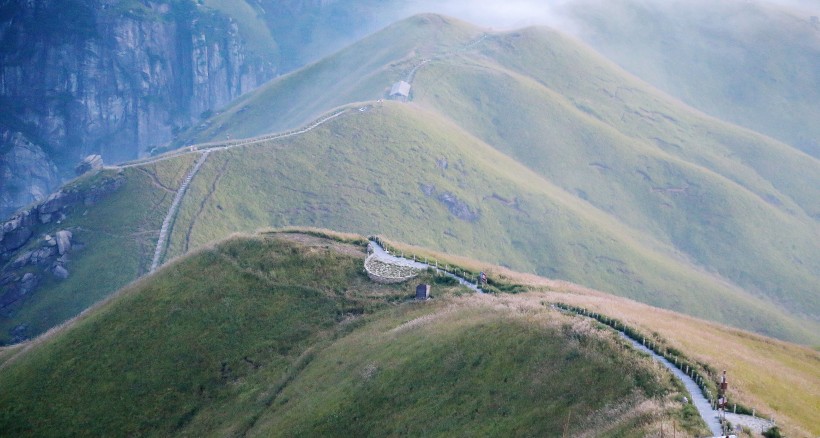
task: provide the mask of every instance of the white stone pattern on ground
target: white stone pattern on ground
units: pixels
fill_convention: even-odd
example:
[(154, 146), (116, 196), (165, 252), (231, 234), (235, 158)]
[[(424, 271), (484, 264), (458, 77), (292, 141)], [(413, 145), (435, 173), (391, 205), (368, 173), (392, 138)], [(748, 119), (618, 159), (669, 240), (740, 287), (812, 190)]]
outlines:
[(445, 271), (439, 267), (417, 261), (396, 256), (389, 253), (375, 240), (371, 240), (369, 247), (373, 252), (373, 256), (377, 256), (379, 260), (383, 262), (412, 267), (421, 270), (429, 268), (435, 269), (437, 272), (455, 279), (462, 285), (478, 293), (483, 293), (483, 291), (473, 282), (452, 273)]
[(402, 282), (413, 278), (420, 273), (420, 269), (404, 264), (399, 264), (389, 260), (382, 260), (379, 255), (374, 253), (366, 258), (364, 265), (369, 277), (375, 282), (389, 284)]
[(206, 149), (201, 156), (178, 189), (171, 205), (161, 227), (160, 232), (150, 270), (149, 272), (153, 272), (157, 269), (165, 247), (173, 219), (180, 204), (191, 181), (209, 156), (210, 152)]

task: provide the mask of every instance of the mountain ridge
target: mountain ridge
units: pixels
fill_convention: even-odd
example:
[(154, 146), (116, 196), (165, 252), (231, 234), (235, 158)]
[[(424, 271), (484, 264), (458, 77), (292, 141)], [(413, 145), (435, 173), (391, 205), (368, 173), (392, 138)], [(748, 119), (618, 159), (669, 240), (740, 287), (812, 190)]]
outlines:
[[(783, 175), (776, 182), (784, 192), (780, 206), (770, 206), (751, 193), (764, 194), (775, 187), (753, 169), (775, 174), (761, 157), (749, 165), (721, 155), (743, 147), (731, 127), (700, 118), (698, 114), (672, 111), (680, 105), (639, 87), (618, 99), (592, 101), (599, 89), (596, 81), (615, 81), (621, 74), (584, 58), (587, 49), (512, 32), (493, 34), (446, 17), (423, 15), (407, 20), (369, 38), (364, 50), (353, 46), (304, 70), (339, 88), (322, 88), (332, 95), (329, 101), (311, 104), (331, 106), (344, 96), (380, 99), (392, 80), (401, 78), (426, 59), (434, 59), (417, 70), (410, 104), (364, 102), (346, 115), (301, 136), (265, 142), (257, 146), (212, 154), (192, 183), (175, 219), (167, 257), (172, 257), (235, 231), (250, 231), (265, 226), (314, 225), (367, 233), (375, 230), (410, 241), (583, 283), (668, 307), (811, 343), (814, 318), (811, 281), (816, 223), (799, 211), (813, 197), (811, 184), (795, 187), (803, 175)], [(227, 131), (235, 139), (271, 124), (245, 118), (248, 113), (274, 114), (294, 99), (309, 99), (311, 87), (285, 89), (275, 81), (214, 119), (228, 130), (205, 131), (220, 139)], [(557, 58), (593, 73), (566, 86), (566, 75), (548, 75), (545, 67), (560, 69), (560, 64), (514, 57), (545, 46), (551, 51), (572, 53)], [(129, 175), (175, 170), (178, 179), (192, 162), (190, 157), (124, 170)], [(690, 153), (663, 149), (647, 138), (661, 134), (635, 134), (638, 126), (659, 132), (669, 130)], [(347, 73), (343, 67), (370, 58), (378, 75), (336, 81)], [(546, 145), (522, 135), (523, 131), (547, 129), (565, 133)], [(622, 109), (660, 106), (658, 120), (639, 115), (621, 120)], [(783, 146), (755, 136), (755, 145), (767, 154)], [(401, 43), (392, 60), (380, 39)], [(504, 43), (518, 47), (511, 56), (494, 55)], [(521, 109), (510, 107), (510, 96), (527, 96)], [(504, 75), (505, 64), (517, 67), (518, 75)], [(515, 129), (518, 115), (527, 120), (525, 129)], [(125, 255), (131, 265), (146, 265), (133, 255)], [(726, 141), (706, 134), (724, 129)], [(760, 231), (778, 225), (780, 236)], [(416, 32), (409, 42), (402, 38), (408, 28)], [(724, 228), (736, 230), (728, 237), (716, 233)], [(306, 116), (302, 108), (293, 108), (296, 119)], [(369, 56), (372, 47), (378, 48), (381, 58)], [(301, 81), (297, 72), (282, 81)], [(113, 289), (98, 288), (97, 299)], [(142, 175), (132, 190), (142, 190)], [(120, 286), (135, 277), (120, 277)], [(415, 44), (423, 49), (411, 58)], [(784, 214), (792, 208), (799, 216)]]
[[(408, 392), (419, 396), (399, 397), (386, 405), (383, 397), (363, 397), (362, 389), (372, 394), (407, 384), (393, 373), (412, 376), (420, 363), (412, 353), (424, 351), (428, 359), (457, 366), (449, 371), (456, 389), (489, 371), (487, 364), (498, 362), (498, 351), (511, 351), (505, 339), (527, 346), (527, 354), (508, 356), (534, 358), (563, 387), (544, 396), (551, 401), (565, 390), (585, 399), (564, 369), (598, 373), (592, 385), (599, 403), (620, 392), (610, 385), (612, 381), (631, 382), (611, 360), (625, 354), (631, 357), (628, 368), (641, 374), (646, 360), (628, 348), (611, 351), (596, 338), (618, 337), (583, 318), (570, 318), (552, 309), (551, 303), (570, 303), (594, 309), (644, 331), (659, 341), (714, 369), (728, 368), (732, 379), (730, 398), (760, 407), (759, 416), (777, 412), (778, 424), (790, 434), (806, 435), (812, 426), (812, 391), (791, 390), (783, 379), (816, 377), (816, 351), (572, 285), (440, 253), (429, 253), (443, 263), (487, 271), (494, 284), (522, 284), (527, 293), (477, 296), (423, 274), (419, 281), (433, 283), (433, 301), (417, 304), (405, 300), (414, 294), (413, 284), (383, 287), (370, 283), (361, 271), (365, 238), (323, 230), (290, 229), (230, 237), (176, 259), (58, 329), (25, 345), (0, 348), (0, 380), (19, 390), (0, 394), (0, 404), (15, 407), (0, 418), (5, 430), (18, 430), (20, 420), (38, 411), (20, 398), (20, 389), (37, 380), (43, 395), (57, 401), (72, 393), (72, 420), (61, 422), (61, 433), (76, 427), (103, 432), (130, 430), (149, 434), (215, 432), (222, 435), (239, 431), (267, 435), (274, 430), (325, 430), (331, 423), (344, 430), (352, 417), (371, 425), (372, 416), (338, 409), (340, 392), (358, 400), (353, 407), (375, 403), (380, 417), (388, 416), (403, 425), (405, 409), (383, 410), (398, 403), (416, 411), (431, 403), (466, 414), (448, 403), (460, 399), (438, 383), (429, 387), (426, 377), (414, 377)], [(310, 307), (317, 316), (330, 309), (338, 335), (321, 337), (306, 351), (266, 347), (268, 341), (285, 341), (289, 318), (275, 317), (276, 312), (300, 313)], [(699, 427), (681, 407), (675, 391), (653, 395), (664, 407), (663, 421), (630, 421), (635, 393), (614, 403), (632, 406), (623, 410), (604, 409), (617, 430), (654, 430), (684, 426), (692, 433)], [(525, 377), (528, 361), (507, 361), (500, 374), (478, 386), (534, 384)], [(505, 395), (492, 398), (508, 408), (506, 415), (522, 428), (529, 416)], [(61, 375), (71, 370), (97, 373), (92, 378), (72, 377), (43, 383), (38, 376), (43, 372)], [(52, 411), (30, 428), (49, 435), (49, 424), (69, 412)], [(156, 364), (194, 360), (184, 373), (201, 384), (186, 384), (178, 370)], [(565, 428), (565, 415), (538, 415), (540, 427)], [(283, 307), (262, 301), (288, 297), (282, 288), (301, 285), (294, 290), (300, 298)], [(335, 306), (299, 305), (306, 295), (319, 299), (343, 300)], [(574, 353), (560, 349), (564, 336), (592, 349)], [(115, 397), (105, 404), (88, 400), (110, 398), (112, 393), (130, 392), (127, 409)], [(126, 359), (122, 365), (78, 368), (78, 364)], [(390, 240), (391, 246), (408, 254), (426, 251)], [(154, 391), (148, 369), (163, 380), (162, 391)], [(144, 416), (155, 401), (167, 400), (155, 415)], [(552, 342), (538, 336), (533, 345), (523, 333), (547, 333)], [(138, 354), (159, 347), (175, 352), (166, 360), (163, 353)], [(591, 420), (597, 433), (614, 434), (611, 428)], [(285, 353), (292, 364), (285, 370), (274, 357)], [(658, 367), (646, 364), (653, 370), (647, 390), (657, 384)], [(586, 402), (575, 402), (576, 413), (590, 409)], [(479, 410), (488, 409), (481, 397), (473, 397)], [(610, 358), (602, 369), (597, 361), (601, 354)], [(770, 353), (759, 357), (750, 352), (766, 348)], [(477, 352), (475, 346), (489, 344), (494, 348)], [(87, 415), (103, 408), (106, 420), (99, 421), (101, 413)], [(515, 398), (526, 397), (527, 390), (519, 389)], [(320, 392), (324, 402), (309, 401)], [(453, 427), (436, 421), (430, 427)], [(570, 425), (574, 432), (590, 426)], [(83, 391), (70, 390), (82, 381)], [(438, 376), (435, 366), (423, 368)], [(307, 320), (294, 325), (303, 331)], [(255, 323), (251, 319), (274, 312)], [(502, 415), (490, 409), (485, 415)], [(115, 376), (117, 384), (105, 384)]]

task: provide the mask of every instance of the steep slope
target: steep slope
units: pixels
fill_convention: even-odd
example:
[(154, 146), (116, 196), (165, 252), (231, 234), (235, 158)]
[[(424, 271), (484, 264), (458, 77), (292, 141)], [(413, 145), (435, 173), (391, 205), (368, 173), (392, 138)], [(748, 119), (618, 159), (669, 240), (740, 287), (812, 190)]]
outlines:
[[(328, 436), (355, 430), (380, 435), (398, 433), (555, 434), (558, 429), (574, 434), (595, 432), (607, 436), (640, 436), (672, 422), (694, 434), (703, 430), (700, 423), (684, 420), (687, 410), (679, 401), (682, 395), (667, 375), (624, 344), (614, 333), (541, 306), (519, 307), (489, 298), (462, 296), (467, 289), (437, 285), (433, 302), (408, 303), (412, 285), (378, 286), (362, 275), (363, 247), (302, 235), (274, 235), (231, 239), (176, 262), (127, 289), (65, 327), (16, 352), (0, 366), (0, 396), (0, 429), (17, 436), (100, 435), (200, 436), (305, 434)], [(575, 418), (608, 416), (600, 421), (566, 421), (570, 411)]]
[(454, 19), (433, 15), (422, 15), (398, 22), (375, 34), (370, 36), (339, 52), (306, 67), (270, 82), (240, 99), (221, 114), (208, 120), (197, 128), (181, 135), (174, 145), (178, 146), (225, 139), (250, 137), (295, 128), (312, 120), (336, 107), (354, 102), (375, 100), (386, 96), (393, 83), (404, 78), (421, 60), (452, 50), (458, 50), (482, 34), (479, 29)]
[(515, 271), (465, 257), (381, 238), (391, 249), (408, 257), (424, 258), (475, 272), (484, 271), (491, 282), (519, 292), (514, 295), (498, 295), (499, 299), (519, 306), (572, 305), (600, 315), (600, 321), (618, 320), (618, 328), (626, 326), (639, 336), (659, 346), (655, 351), (680, 352), (703, 368), (705, 374), (716, 380), (721, 370), (728, 370), (730, 383), (727, 394), (731, 402), (751, 408), (756, 407), (759, 417), (774, 418), (787, 436), (815, 436), (820, 430), (820, 425), (816, 421), (816, 407), (820, 401), (820, 352), (815, 349), (776, 340), (717, 323), (654, 307), (632, 300), (604, 293), (563, 281), (549, 279)]
[[(571, 41), (541, 28), (493, 35), (445, 17), (425, 15), (403, 21), (330, 58), (265, 86), (219, 117), (198, 138), (260, 134), (281, 123), (296, 123), (348, 99), (379, 99), (391, 82), (415, 73), (413, 104), (369, 102), (353, 106), (309, 131), (225, 150), (214, 149), (196, 174), (171, 219), (168, 251), (159, 253), (166, 261), (236, 231), (252, 231), (263, 226), (314, 225), (365, 233), (379, 232), (411, 242), (584, 284), (646, 302), (788, 339), (816, 344), (818, 331), (816, 289), (820, 260), (816, 211), (818, 161), (779, 143), (701, 115), (657, 93)], [(41, 300), (70, 302), (73, 310), (116, 288), (96, 282), (94, 269), (109, 273), (109, 267), (89, 264), (99, 246), (87, 245), (86, 253), (72, 255), (69, 282), (54, 282), (23, 298), (3, 315), (4, 332), (30, 327), (29, 337), (63, 320), (65, 315), (32, 310)], [(144, 221), (147, 236), (156, 237), (171, 198), (201, 152), (189, 151), (175, 158), (122, 170), (132, 193), (164, 193), (164, 201), (130, 211), (130, 221)], [(88, 224), (80, 208), (67, 217), (79, 232), (108, 231), (102, 224)], [(133, 266), (150, 266), (151, 247), (142, 253), (126, 252), (118, 256)], [(138, 270), (116, 271), (117, 287), (136, 277)], [(58, 231), (58, 224), (37, 225), (33, 237)], [(123, 192), (103, 201), (100, 206), (129, 203)], [(37, 246), (33, 243), (6, 255), (10, 259)], [(160, 187), (149, 175), (168, 175)], [(66, 287), (71, 293), (53, 294), (54, 287)]]
[[(276, 71), (270, 47), (275, 47), (270, 36), (243, 32), (252, 27), (240, 19), (241, 27), (230, 13), (224, 14), (192, 1), (74, 0), (26, 2), (18, 0), (4, 0), (0, 5), (0, 65), (0, 102), (4, 109), (0, 121), (0, 216), (6, 217), (22, 206), (43, 198), (73, 174), (74, 166), (88, 154), (101, 154), (106, 162), (116, 162), (144, 155), (152, 148), (163, 145), (179, 132), (273, 76)], [(244, 37), (252, 37), (255, 43), (248, 43)]]
[(820, 114), (820, 33), (820, 9), (816, 2), (806, 2), (794, 8), (787, 2), (747, 1), (666, 1), (624, 0), (614, 1), (580, 0), (567, 4), (567, 15), (573, 18), (581, 38), (601, 53), (655, 86), (710, 114), (777, 138), (815, 157), (820, 157), (820, 128), (816, 122)]
[[(419, 16), (391, 27), (367, 40), (366, 53), (370, 52), (373, 40), (408, 42), (415, 38), (408, 28), (421, 32), (434, 32), (438, 46), (410, 59), (392, 64), (374, 56), (363, 58), (358, 45), (307, 69), (308, 77), (323, 77), (321, 89), (329, 98), (307, 93), (309, 86), (293, 87), (298, 74), (286, 84), (274, 82), (240, 108), (226, 113), (217, 125), (232, 136), (256, 135), (284, 120), (303, 119), (307, 110), (322, 105), (328, 109), (343, 99), (378, 98), (380, 86), (391, 82), (382, 76), (392, 72), (394, 81), (415, 71), (414, 101), (455, 121), (460, 127), (521, 162), (561, 187), (632, 228), (639, 229), (672, 246), (694, 262), (791, 311), (815, 320), (818, 314), (816, 295), (818, 247), (818, 194), (820, 162), (775, 141), (697, 113), (631, 77), (573, 41), (553, 32), (537, 28), (482, 38), (479, 30), (467, 32), (464, 24), (434, 16)], [(363, 59), (374, 60), (370, 68), (378, 67), (380, 82), (363, 74), (346, 75), (344, 66), (363, 65)], [(461, 45), (451, 44), (439, 27), (460, 29)], [(274, 120), (248, 115), (254, 108), (258, 114), (286, 113)], [(310, 103), (288, 110), (283, 106), (294, 99)], [(405, 47), (401, 46), (393, 57), (404, 60)], [(411, 69), (426, 60), (434, 59), (417, 70)], [(551, 273), (541, 266), (538, 272)]]
[(518, 266), (612, 291), (659, 305), (679, 309), (772, 333), (800, 331), (783, 312), (680, 259), (677, 249), (613, 220), (611, 215), (582, 201), (451, 124), (437, 120), (437, 115), (403, 105), (384, 103), (365, 112), (355, 111), (299, 137), (213, 155), (202, 169), (181, 206), (169, 247), (169, 256), (176, 256), (236, 229), (251, 231), (260, 226), (309, 225), (363, 232), (374, 229), (422, 245), (470, 254), (485, 260)]
[[(694, 261), (752, 291), (764, 293), (789, 311), (816, 318), (816, 273), (820, 266), (808, 260), (817, 256), (819, 183), (820, 162), (777, 142), (697, 114), (657, 94), (639, 82), (624, 77), (591, 52), (581, 50), (556, 33), (537, 28), (492, 38), (481, 45), (484, 56), (497, 62), (476, 62), (473, 56), (433, 63), (417, 72), (415, 101), (438, 110), (483, 140), (624, 223), (671, 244)], [(568, 73), (574, 68), (584, 72), (583, 80), (573, 80)]]

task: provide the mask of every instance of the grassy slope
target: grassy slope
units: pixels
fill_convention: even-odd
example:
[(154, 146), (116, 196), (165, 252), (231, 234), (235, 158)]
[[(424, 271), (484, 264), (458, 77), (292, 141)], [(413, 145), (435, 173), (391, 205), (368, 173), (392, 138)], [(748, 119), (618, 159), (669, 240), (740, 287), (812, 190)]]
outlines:
[[(419, 427), (411, 413), (449, 412), (427, 420), (431, 431), (452, 432), (469, 426), (478, 435), (519, 431), (557, 434), (571, 408), (577, 415), (606, 408), (622, 420), (608, 429), (608, 435), (639, 436), (656, 427), (658, 421), (681, 421), (684, 416), (677, 391), (667, 375), (623, 347), (613, 334), (542, 308), (524, 310), (483, 300), (473, 303), (460, 288), (437, 287), (435, 305), (400, 304), (412, 293), (412, 285), (377, 286), (361, 274), (362, 248), (304, 236), (233, 238), (171, 265), (132, 286), (63, 329), (40, 340), (0, 367), (0, 386), (13, 389), (0, 394), (0, 429), (17, 436), (112, 435), (233, 435), (255, 426), (258, 433), (337, 435), (338, 427), (353, 431), (364, 419), (370, 432), (385, 434), (389, 427)], [(404, 331), (388, 330), (437, 311), (445, 311), (447, 320)], [(363, 413), (344, 408), (328, 416), (316, 416), (310, 409), (334, 408), (345, 397), (363, 409), (371, 407), (382, 410)], [(397, 399), (402, 409), (391, 410), (389, 389), (411, 387), (415, 390)], [(418, 361), (430, 361), (425, 378), (418, 378)], [(599, 424), (571, 423), (571, 431), (582, 431)], [(468, 421), (479, 412), (485, 421)], [(444, 379), (454, 382), (452, 387), (439, 384)], [(438, 363), (432, 355), (440, 355), (447, 360)], [(631, 363), (625, 379), (622, 366)], [(503, 336), (490, 344), (487, 337)], [(281, 419), (287, 423), (269, 428)]]
[(820, 32), (810, 24), (809, 13), (754, 2), (730, 1), (717, 3), (684, 1), (654, 2), (635, 0), (605, 1), (592, 0), (574, 2), (567, 11), (576, 21), (582, 38), (602, 53), (657, 87), (706, 112), (782, 140), (816, 157), (820, 156), (820, 127), (815, 121), (819, 118), (820, 80)]
[[(386, 107), (268, 147), (246, 148), (213, 155), (194, 181), (171, 236), (170, 257), (238, 230), (252, 231), (261, 226), (318, 225), (367, 233), (382, 232), (408, 241), (585, 284), (655, 304), (806, 343), (817, 343), (817, 303), (812, 285), (817, 283), (817, 224), (806, 217), (816, 215), (817, 162), (776, 143), (690, 112), (646, 88), (576, 45), (544, 30), (532, 29), (516, 34), (495, 35), (474, 49), (482, 51), (436, 61), (420, 70), (414, 94), (430, 112)], [(221, 124), (236, 137), (263, 133), (274, 127), (291, 126), (346, 100), (377, 97), (422, 58), (456, 52), (482, 32), (468, 25), (437, 16), (421, 16), (399, 23), (326, 60), (269, 84), (218, 118), (206, 134), (222, 138)], [(454, 193), (482, 218), (473, 224), (454, 217), (435, 197), (444, 192)], [(85, 273), (74, 281), (86, 285), (110, 256), (77, 255), (75, 262)], [(146, 238), (156, 231), (167, 204), (132, 209), (152, 218), (143, 229)], [(145, 239), (141, 250), (115, 253), (133, 266), (144, 266), (154, 243)], [(95, 297), (103, 296), (142, 271), (129, 268), (114, 273), (117, 283), (99, 284)], [(192, 157), (166, 162), (182, 176)], [(436, 185), (436, 195), (423, 197), (421, 184)], [(783, 309), (809, 315), (809, 323), (786, 315)], [(721, 280), (719, 276), (738, 282), (753, 292), (746, 292)], [(106, 213), (116, 219), (129, 209), (118, 208)], [(652, 191), (687, 187), (685, 194)], [(565, 71), (585, 70), (585, 81)], [(135, 183), (150, 187), (150, 178), (134, 178)], [(447, 170), (435, 166), (440, 159), (448, 159)], [(45, 318), (42, 329), (62, 319)], [(527, 164), (528, 169), (503, 155), (498, 150)], [(80, 310), (73, 297), (65, 308)], [(529, 104), (512, 105), (508, 96)], [(110, 202), (127, 204), (127, 195)], [(57, 302), (62, 295), (42, 293)], [(103, 246), (113, 255), (117, 244)], [(439, 119), (458, 119), (459, 126)], [(473, 137), (485, 138), (497, 150)], [(557, 140), (544, 146), (540, 138)]]
[(352, 46), (322, 60), (270, 82), (241, 98), (222, 114), (209, 120), (209, 127), (201, 131), (190, 132), (180, 137), (179, 144), (184, 144), (223, 139), (228, 135), (232, 138), (250, 137), (299, 127), (335, 107), (359, 101), (375, 100), (384, 97), (393, 83), (405, 77), (419, 59), (466, 43), (480, 33), (477, 29), (454, 20), (437, 16), (418, 16), (395, 24), (380, 32), (364, 39)]
[[(473, 56), (436, 63), (419, 71), (416, 83), (416, 101), (440, 111), (480, 138), (630, 226), (641, 229), (674, 246), (688, 257), (749, 289), (767, 296), (790, 312), (811, 317), (820, 313), (814, 286), (818, 281), (820, 250), (814, 243), (820, 236), (817, 221), (817, 189), (820, 185), (820, 162), (786, 146), (701, 116), (659, 96), (645, 86), (608, 67), (605, 62), (555, 34), (539, 28), (495, 37), (481, 52), (504, 66), (488, 61), (476, 63)], [(586, 73), (581, 81), (569, 79), (563, 72), (574, 68)]]
[[(142, 170), (133, 168), (123, 171), (126, 182), (121, 188), (92, 207), (77, 206), (68, 212), (68, 218), (60, 224), (53, 223), (38, 227), (35, 235), (52, 234), (61, 229), (70, 229), (73, 234), (73, 242), (83, 244), (84, 248), (70, 252), (69, 278), (61, 282), (46, 274), (42, 276), (40, 288), (10, 314), (0, 319), (0, 332), (4, 335), (12, 328), (20, 324), (27, 324), (29, 333), (35, 336), (68, 319), (145, 273), (150, 265), (160, 226), (173, 197), (172, 193), (162, 187), (177, 188), (190, 165), (190, 156), (149, 166)], [(93, 177), (84, 177), (71, 184), (86, 184), (106, 174)], [(150, 175), (156, 175), (156, 181)]]
[(583, 307), (621, 321), (649, 336), (657, 336), (657, 340), (681, 351), (687, 356), (718, 370), (727, 369), (730, 377), (730, 398), (746, 405), (757, 407), (760, 414), (767, 416), (774, 416), (790, 436), (817, 436), (816, 407), (820, 401), (820, 354), (817, 350), (769, 338), (716, 323), (706, 321), (623, 298), (603, 293), (563, 281), (558, 281), (519, 272), (464, 257), (388, 240), (391, 246), (407, 254), (414, 254), (469, 269), (475, 272), (484, 271), (493, 279), (506, 283), (524, 285), (530, 289), (531, 293), (516, 295), (518, 305), (539, 305), (545, 302), (558, 302)]
[(706, 322), (632, 301), (596, 293), (584, 292), (551, 295), (549, 299), (585, 307), (623, 321), (630, 325), (638, 327), (645, 333), (654, 333), (671, 342), (672, 346), (701, 362), (710, 364), (717, 369), (727, 369), (730, 382), (729, 397), (747, 405), (757, 407), (759, 416), (774, 417), (789, 436), (816, 436), (820, 431), (816, 418), (817, 408), (820, 404), (820, 354), (815, 350), (775, 340), (714, 323)]
[[(436, 53), (445, 57), (419, 70), (414, 93), (416, 101), (456, 121), (460, 127), (521, 162), (578, 198), (575, 202), (588, 202), (631, 228), (644, 231), (698, 265), (737, 284), (781, 309), (814, 321), (820, 312), (813, 287), (820, 271), (818, 248), (814, 243), (820, 236), (816, 219), (820, 212), (816, 202), (820, 162), (779, 143), (704, 116), (659, 94), (581, 46), (553, 32), (538, 28), (492, 36), (473, 51), (457, 56), (450, 56), (481, 32), (456, 21), (440, 22), (438, 17), (424, 16), (401, 22), (328, 59), (272, 84), (252, 97), (252, 107), (268, 107), (262, 118), (240, 104), (213, 125), (230, 127), (233, 136), (259, 134), (285, 121), (305, 120), (306, 109), (328, 108), (346, 99), (374, 98), (377, 90), (399, 78), (415, 62)], [(513, 255), (503, 263), (553, 276), (562, 274), (550, 263), (531, 263)], [(681, 310), (687, 305), (657, 295), (666, 293), (644, 289), (641, 293), (653, 303)], [(613, 284), (590, 277), (565, 277), (604, 289)], [(378, 80), (359, 71), (347, 74), (355, 66), (379, 71)], [(439, 47), (427, 44), (413, 53), (412, 47), (429, 40), (443, 41)], [(304, 108), (279, 108), (297, 99), (307, 103)], [(305, 213), (292, 210), (299, 219), (293, 223), (305, 224)], [(383, 50), (382, 44), (399, 45), (395, 53)], [(602, 260), (616, 266), (625, 260), (611, 257)], [(351, 95), (350, 91), (369, 89), (369, 93)], [(288, 224), (277, 218), (272, 225)], [(325, 89), (330, 97), (319, 98)], [(214, 233), (201, 241), (220, 236)]]
[[(411, 106), (386, 103), (366, 112), (350, 113), (302, 136), (265, 145), (214, 153), (193, 182), (179, 212), (168, 253), (172, 257), (236, 230), (251, 231), (264, 226), (306, 225), (342, 229), (365, 234), (376, 231), (427, 246), (539, 272), (584, 283), (658, 305), (733, 323), (780, 336), (812, 342), (810, 332), (770, 305), (681, 261), (669, 245), (644, 237), (641, 233), (623, 226), (608, 215), (583, 202), (447, 122)], [(455, 218), (434, 196), (425, 196), (422, 185), (435, 186), (437, 193), (452, 192), (482, 216), (474, 223)], [(435, 165), (442, 157), (450, 160), (447, 171)], [(493, 199), (493, 195), (516, 202), (511, 206)]]
[[(250, 434), (256, 436), (349, 435), (439, 435), (458, 431), (458, 435), (481, 436), (491, 435), (556, 436), (565, 431), (573, 436), (594, 431), (596, 436), (633, 435), (643, 422), (651, 422), (652, 405), (638, 403), (629, 396), (636, 384), (650, 394), (662, 375), (645, 373), (649, 364), (641, 357), (637, 369), (631, 368), (637, 359), (623, 354), (614, 339), (597, 332), (592, 326), (538, 307), (522, 309), (494, 298), (475, 297), (401, 308), (341, 340), (320, 353), (266, 411)], [(623, 367), (637, 372), (615, 372)], [(576, 339), (567, 343), (567, 335)]]

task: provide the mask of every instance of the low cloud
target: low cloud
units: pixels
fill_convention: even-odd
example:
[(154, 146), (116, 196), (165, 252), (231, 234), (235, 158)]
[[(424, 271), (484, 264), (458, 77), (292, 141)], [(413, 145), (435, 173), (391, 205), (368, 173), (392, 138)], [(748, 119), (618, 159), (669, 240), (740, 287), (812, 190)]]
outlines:
[(508, 0), (504, 1), (490, 0), (445, 0), (441, 1), (424, 0), (409, 2), (404, 13), (409, 14), (424, 12), (433, 12), (451, 16), (482, 26), (505, 30), (519, 28), (534, 25), (545, 25), (569, 31), (573, 28), (572, 21), (567, 18), (561, 9), (576, 0)]

